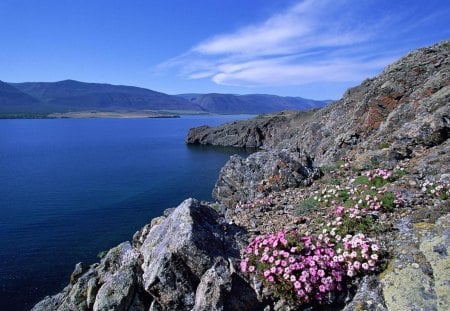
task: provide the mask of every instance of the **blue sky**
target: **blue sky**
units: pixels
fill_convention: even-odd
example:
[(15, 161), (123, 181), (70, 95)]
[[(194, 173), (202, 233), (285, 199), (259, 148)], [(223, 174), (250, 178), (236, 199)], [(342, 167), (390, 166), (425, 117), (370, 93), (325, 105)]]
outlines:
[(240, 93), (266, 93), (320, 99), (338, 99), (348, 87), (359, 84), (362, 80), (380, 73), (385, 66), (413, 49), (426, 46), (445, 39), (450, 39), (450, 1), (423, 0), (411, 1), (373, 0), (316, 0), (312, 1), (276, 0), (107, 0), (0, 0), (0, 80), (9, 82), (75, 80), (140, 86), (172, 94), (200, 92)]

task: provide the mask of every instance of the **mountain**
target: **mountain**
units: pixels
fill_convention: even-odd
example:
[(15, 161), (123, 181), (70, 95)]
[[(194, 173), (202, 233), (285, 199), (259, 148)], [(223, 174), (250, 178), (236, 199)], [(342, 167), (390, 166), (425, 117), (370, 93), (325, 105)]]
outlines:
[(0, 112), (16, 113), (25, 112), (38, 112), (42, 108), (40, 104), (39, 100), (33, 97), (2, 81), (0, 81)]
[(57, 82), (39, 82), (11, 83), (12, 86), (34, 98), (44, 104), (48, 104), (54, 107), (60, 111), (72, 111), (91, 110), (108, 111), (125, 110), (129, 111), (148, 110), (171, 110), (194, 111), (201, 111), (202, 109), (196, 104), (175, 96), (173, 96), (143, 88), (128, 86), (93, 83), (88, 83), (71, 80), (65, 80)]
[(273, 112), (285, 110), (302, 110), (324, 106), (331, 101), (318, 101), (296, 97), (284, 97), (272, 95), (255, 94), (247, 95), (219, 94), (183, 94), (174, 96), (139, 87), (94, 83), (89, 83), (72, 80), (66, 80), (57, 82), (47, 82), (1, 83), (0, 90), (0, 113), (7, 114), (60, 113), (85, 111), (114, 112), (163, 111), (228, 114), (255, 114)]
[(240, 95), (211, 93), (209, 94), (180, 94), (178, 96), (198, 105), (204, 110), (212, 113), (225, 114), (238, 114), (242, 113), (253, 114), (266, 113), (287, 110), (304, 110), (314, 108), (322, 107), (332, 101), (329, 100), (319, 101), (297, 97), (285, 97), (273, 95), (259, 94)]

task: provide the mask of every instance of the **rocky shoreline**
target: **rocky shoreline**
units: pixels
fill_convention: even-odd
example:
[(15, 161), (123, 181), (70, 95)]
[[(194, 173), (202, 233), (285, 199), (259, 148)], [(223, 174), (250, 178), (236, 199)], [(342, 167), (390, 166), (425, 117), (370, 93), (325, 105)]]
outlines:
[[(206, 127), (191, 129), (186, 139), (187, 143), (242, 147), (257, 147), (262, 150), (244, 159), (234, 155), (223, 168), (213, 192), (218, 203), (202, 202), (190, 198), (147, 224), (134, 235), (132, 242), (125, 242), (110, 250), (100, 262), (89, 266), (78, 263), (65, 290), (40, 302), (31, 310), (126, 310), (131, 311), (160, 310), (445, 310), (450, 304), (450, 259), (450, 198), (447, 194), (450, 186), (450, 41), (445, 41), (428, 48), (414, 51), (385, 69), (379, 76), (365, 81), (359, 86), (348, 90), (342, 99), (322, 109), (306, 112), (289, 112), (267, 115), (214, 128)], [(321, 292), (330, 291), (327, 300), (289, 299), (290, 286), (279, 292), (255, 270), (250, 271), (242, 266), (247, 246), (258, 236), (266, 237), (277, 232), (293, 232), (297, 235), (309, 236), (315, 232), (320, 233), (336, 220), (337, 209), (340, 217), (352, 225), (338, 224), (338, 229), (357, 236), (360, 231), (371, 239), (379, 241), (380, 254), (372, 254), (379, 263), (368, 273), (346, 278), (345, 288), (338, 290), (320, 288)], [(355, 212), (354, 202), (362, 209)], [(365, 206), (364, 200), (372, 204)]]

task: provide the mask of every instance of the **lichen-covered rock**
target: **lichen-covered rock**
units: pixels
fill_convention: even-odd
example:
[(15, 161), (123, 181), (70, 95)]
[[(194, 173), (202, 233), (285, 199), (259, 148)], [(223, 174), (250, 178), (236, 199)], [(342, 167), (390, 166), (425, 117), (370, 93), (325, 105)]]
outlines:
[(384, 301), (388, 310), (396, 311), (405, 310), (447, 310), (450, 303), (450, 261), (449, 253), (450, 249), (450, 214), (438, 219), (435, 224), (427, 223), (407, 224), (409, 228), (401, 228), (400, 236), (395, 241), (396, 246), (394, 250), (396, 256), (392, 260), (387, 270), (381, 274), (381, 281)]

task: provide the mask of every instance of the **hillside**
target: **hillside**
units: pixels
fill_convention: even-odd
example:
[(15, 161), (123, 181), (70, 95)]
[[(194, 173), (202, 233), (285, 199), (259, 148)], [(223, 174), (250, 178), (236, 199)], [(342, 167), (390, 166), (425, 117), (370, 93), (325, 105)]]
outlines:
[(187, 199), (175, 209), (171, 208), (136, 232), (131, 243), (125, 242), (110, 250), (99, 263), (91, 265), (77, 264), (66, 288), (57, 295), (46, 297), (32, 310), (274, 310), (343, 310), (399, 311), (408, 310), (447, 310), (450, 303), (450, 234), (450, 121), (450, 41), (412, 52), (388, 67), (380, 74), (347, 91), (342, 99), (322, 109), (308, 112), (291, 112), (262, 116), (246, 122), (234, 122), (217, 130), (205, 127), (190, 130), (193, 143), (215, 143), (246, 146), (256, 141), (261, 150), (245, 158), (233, 155), (222, 169), (213, 193), (216, 203)]
[(42, 107), (37, 99), (19, 90), (4, 82), (0, 81), (0, 113), (15, 113), (27, 111), (30, 112), (39, 112)]
[(89, 110), (108, 111), (127, 110), (131, 111), (144, 110), (171, 110), (194, 111), (202, 111), (198, 105), (189, 102), (178, 97), (142, 88), (127, 86), (93, 83), (88, 83), (71, 80), (65, 80), (51, 83), (44, 82), (11, 83), (12, 86), (38, 100), (42, 103), (49, 104), (55, 107), (61, 111), (78, 111)]
[(134, 117), (136, 112), (140, 112), (139, 117), (145, 117), (165, 112), (180, 113), (247, 114), (256, 114), (290, 109), (303, 110), (325, 105), (328, 101), (317, 101), (294, 97), (283, 97), (271, 95), (192, 94), (173, 96), (143, 88), (128, 86), (94, 83), (88, 83), (70, 80), (55, 82), (47, 82), (3, 83), (0, 86), (0, 112), (3, 116), (20, 117), (34, 116), (45, 117), (73, 117), (75, 112), (83, 112), (82, 116), (91, 117), (105, 116), (102, 112), (122, 113), (124, 117)]
[(262, 94), (237, 95), (231, 94), (222, 94), (213, 93), (209, 94), (184, 94), (178, 95), (198, 105), (207, 112), (222, 114), (257, 114), (273, 112), (285, 110), (304, 110), (322, 107), (329, 103), (331, 101), (319, 101), (297, 97), (286, 97)]

